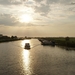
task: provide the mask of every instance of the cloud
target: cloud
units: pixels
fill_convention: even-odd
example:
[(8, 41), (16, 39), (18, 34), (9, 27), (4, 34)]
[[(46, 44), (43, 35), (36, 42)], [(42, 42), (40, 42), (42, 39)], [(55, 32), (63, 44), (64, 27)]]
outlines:
[(14, 25), (18, 23), (17, 19), (13, 16), (9, 14), (4, 14), (0, 15), (0, 25)]
[(36, 2), (42, 2), (44, 0), (33, 0)]
[(15, 15), (11, 14), (13, 15), (9, 14), (0, 14), (0, 26), (34, 26), (34, 24), (32, 23), (27, 23), (23, 22), (23, 23), (20, 22), (18, 17), (16, 16), (18, 15)]
[(18, 0), (0, 0), (0, 4), (3, 5), (17, 5), (22, 3)]
[(74, 5), (75, 5), (75, 2), (72, 2), (69, 4)]
[(35, 2), (36, 3), (40, 5), (43, 4), (49, 6), (47, 5), (55, 4), (59, 4), (66, 5), (70, 4), (75, 5), (75, 0), (34, 0)]
[(75, 2), (75, 0), (46, 0), (47, 2), (47, 4), (51, 4), (56, 3), (57, 5), (57, 3), (61, 4), (65, 4), (66, 5), (72, 2)]
[[(68, 21), (71, 17), (72, 20), (73, 16), (75, 16), (75, 5), (74, 7), (75, 1), (73, 0), (0, 0), (1, 7), (0, 8), (1, 9), (0, 12), (1, 13), (10, 14), (9, 16), (3, 15), (6, 17), (0, 16), (0, 24), (11, 25), (21, 24), (17, 19), (17, 17), (18, 17), (22, 15), (23, 14), (29, 14), (33, 16), (33, 20), (34, 19), (32, 24), (38, 24), (36, 25), (40, 24), (39, 25), (43, 24), (47, 25), (45, 24), (51, 24), (57, 22), (55, 21), (59, 22), (64, 20)], [(12, 14), (16, 15), (18, 16), (16, 17), (12, 17), (11, 18)], [(9, 6), (6, 6), (7, 5)]]
[(47, 5), (41, 4), (41, 6), (40, 7), (36, 6), (35, 7), (35, 12), (42, 13), (42, 14), (46, 14), (50, 11), (50, 7)]
[[(59, 13), (64, 12), (62, 13), (63, 15), (66, 10), (68, 13), (68, 9), (71, 8), (72, 10), (72, 7), (68, 4), (70, 4), (74, 5), (74, 3), (75, 5), (74, 0), (34, 0), (36, 4), (34, 8), (36, 10), (34, 11), (38, 13), (42, 15), (40, 16), (46, 16), (47, 18), (47, 14), (50, 14), (48, 13), (53, 12), (53, 15), (54, 13), (58, 13), (59, 16), (61, 15)], [(53, 6), (53, 7), (52, 8), (52, 6)], [(65, 7), (65, 8), (64, 9), (64, 7)], [(56, 15), (54, 15), (54, 16), (55, 16)]]
[(9, 5), (7, 6), (12, 5), (19, 5), (26, 2), (28, 0), (0, 0), (0, 5)]
[[(32, 35), (30, 36), (34, 35), (38, 36), (40, 33), (40, 36), (43, 35), (49, 36), (54, 35), (58, 36), (64, 34), (62, 35), (66, 35), (69, 34), (73, 36), (75, 31), (74, 28), (75, 28), (74, 24), (75, 25), (75, 0), (0, 0), (0, 32), (9, 33), (10, 33), (10, 35), (14, 32), (15, 35), (15, 32), (21, 35), (23, 32), (23, 35)], [(33, 17), (33, 21), (29, 23), (28, 24), (19, 22), (19, 18), (21, 15), (25, 15), (23, 14), (31, 15)], [(4, 29), (2, 29), (1, 26), (6, 26), (2, 28)], [(29, 31), (28, 29), (27, 27), (29, 27)], [(6, 32), (5, 30), (6, 28)], [(41, 34), (40, 32), (41, 30)], [(46, 27), (47, 26), (49, 27)]]

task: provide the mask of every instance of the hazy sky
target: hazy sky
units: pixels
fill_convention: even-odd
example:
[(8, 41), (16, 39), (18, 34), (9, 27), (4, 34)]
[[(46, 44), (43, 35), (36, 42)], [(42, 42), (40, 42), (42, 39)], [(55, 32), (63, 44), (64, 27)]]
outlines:
[(25, 36), (75, 36), (75, 0), (0, 0), (0, 33), (3, 34), (9, 35), (12, 36), (10, 35)]

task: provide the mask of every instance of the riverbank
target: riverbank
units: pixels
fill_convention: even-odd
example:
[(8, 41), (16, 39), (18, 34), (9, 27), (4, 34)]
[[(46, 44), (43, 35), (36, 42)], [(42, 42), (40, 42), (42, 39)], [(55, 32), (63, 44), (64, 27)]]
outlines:
[(0, 39), (0, 43), (4, 42), (8, 42), (13, 41), (23, 40), (25, 38), (14, 36), (10, 36), (12, 37), (6, 36), (1, 36)]
[(75, 38), (73, 37), (52, 37), (50, 38), (41, 38), (39, 39), (40, 41), (41, 42), (45, 40), (50, 41), (54, 41), (55, 43), (55, 45), (62, 46), (71, 47), (75, 47)]
[(0, 43), (7, 42), (16, 41), (20, 40), (24, 40), (22, 39), (0, 39)]

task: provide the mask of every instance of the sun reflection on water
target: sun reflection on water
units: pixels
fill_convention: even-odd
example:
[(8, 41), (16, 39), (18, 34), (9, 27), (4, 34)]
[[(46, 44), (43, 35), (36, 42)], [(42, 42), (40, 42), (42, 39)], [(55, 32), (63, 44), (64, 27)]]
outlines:
[(28, 50), (23, 50), (23, 58), (24, 66), (28, 68), (29, 66), (30, 61), (29, 57), (29, 53), (30, 54)]
[[(23, 49), (22, 54), (23, 63), (23, 67), (26, 74), (27, 75), (31, 75), (32, 71), (31, 73), (30, 62), (30, 50), (27, 50)], [(25, 44), (26, 43), (30, 43), (30, 40), (23, 40), (25, 41), (21, 41), (23, 42), (21, 43), (23, 48), (24, 48)]]
[(30, 66), (30, 54), (29, 50), (27, 50), (23, 49), (22, 58), (23, 56), (23, 67), (26, 75), (31, 75), (32, 73)]

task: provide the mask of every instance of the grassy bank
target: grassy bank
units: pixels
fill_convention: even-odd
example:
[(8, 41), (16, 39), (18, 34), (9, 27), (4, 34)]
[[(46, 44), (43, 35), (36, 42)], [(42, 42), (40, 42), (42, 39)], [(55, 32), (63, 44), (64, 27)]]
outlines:
[(4, 42), (8, 42), (12, 41), (23, 40), (21, 39), (0, 39), (0, 43)]
[(38, 40), (42, 39), (45, 40), (54, 41), (56, 44), (57, 45), (70, 47), (75, 47), (75, 38), (73, 37), (51, 37), (47, 38), (41, 38)]
[(15, 41), (19, 40), (23, 40), (25, 38), (19, 38), (15, 36), (10, 37), (8, 36), (4, 36), (0, 37), (0, 43), (5, 42)]

